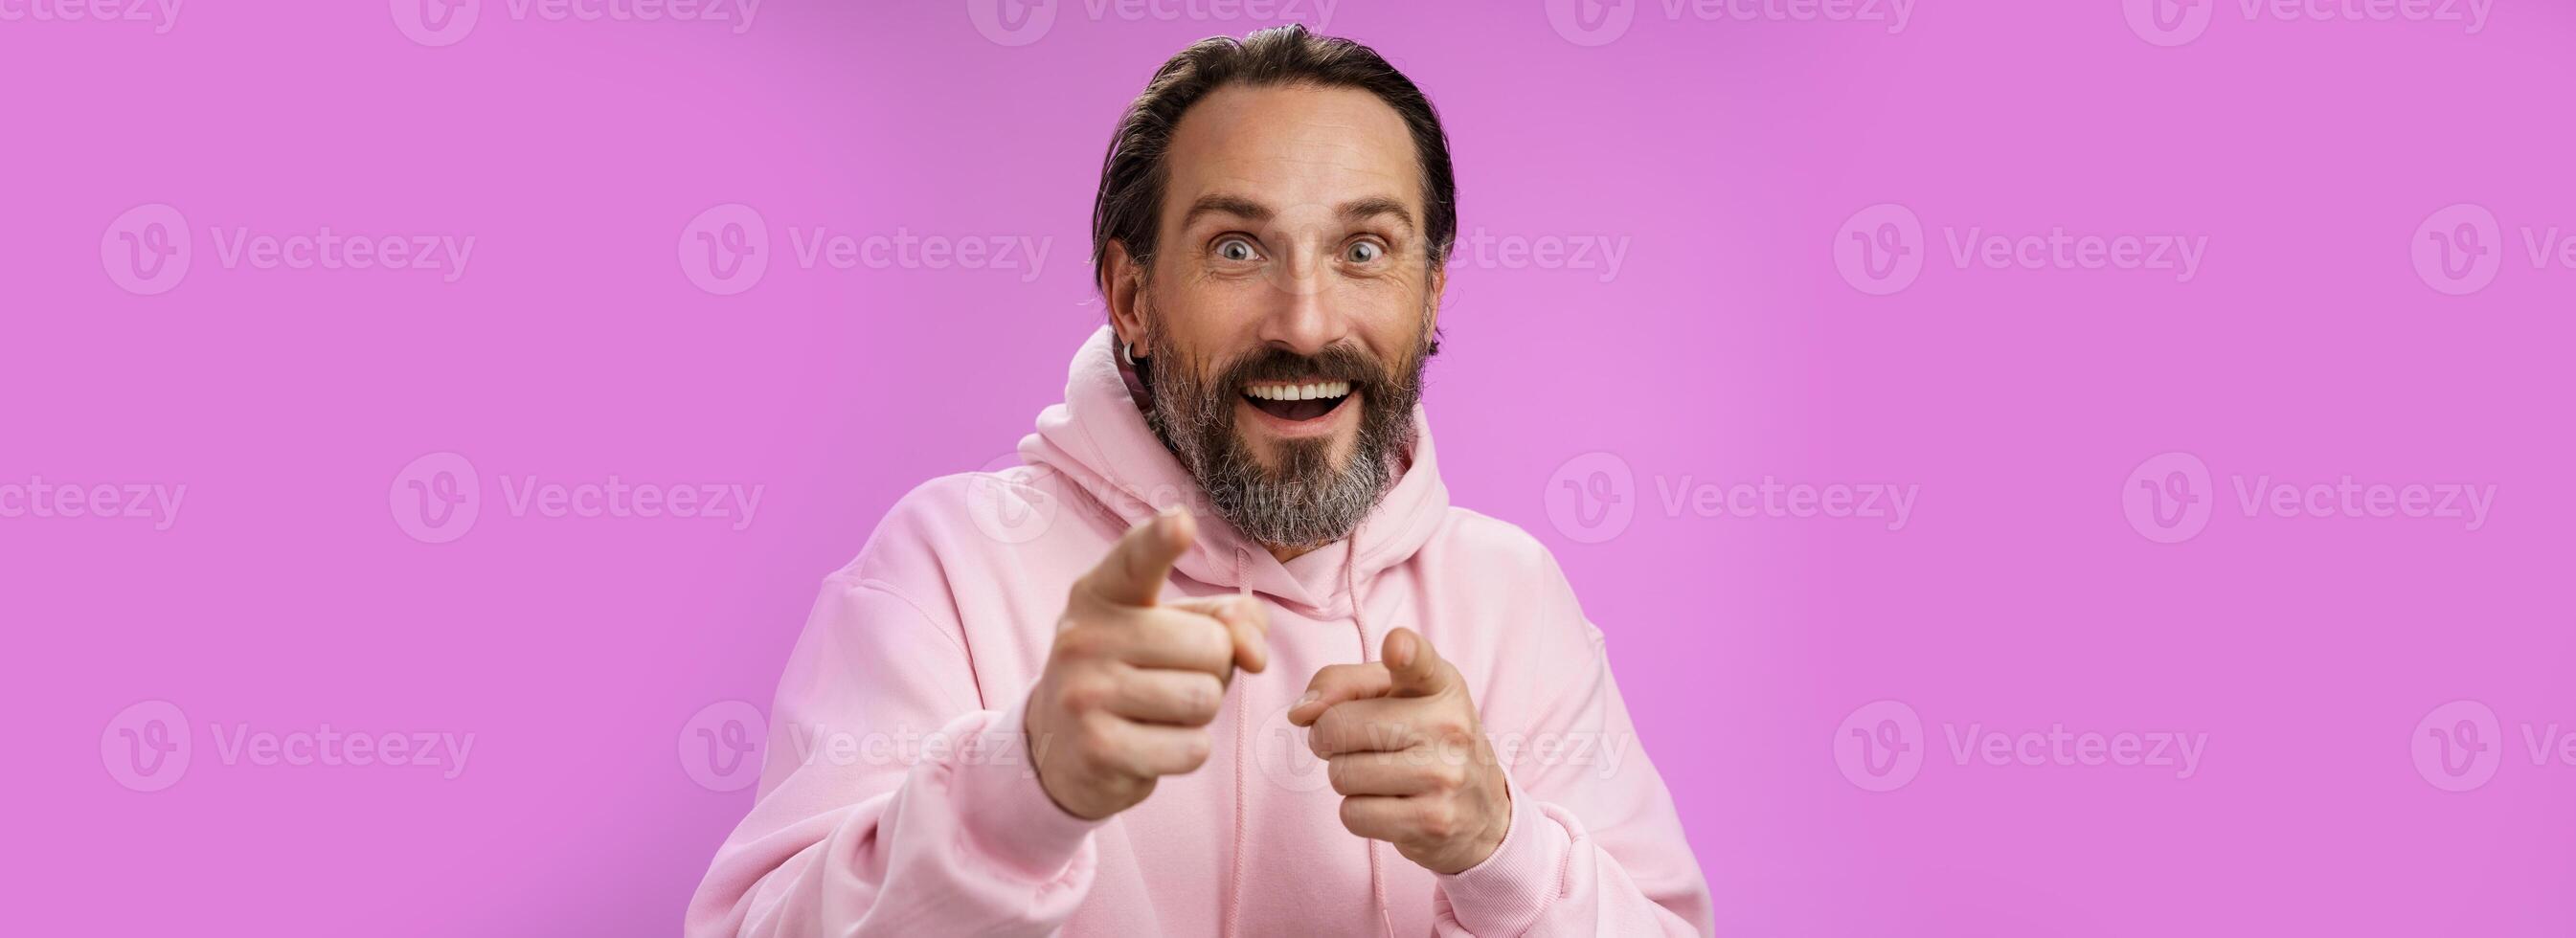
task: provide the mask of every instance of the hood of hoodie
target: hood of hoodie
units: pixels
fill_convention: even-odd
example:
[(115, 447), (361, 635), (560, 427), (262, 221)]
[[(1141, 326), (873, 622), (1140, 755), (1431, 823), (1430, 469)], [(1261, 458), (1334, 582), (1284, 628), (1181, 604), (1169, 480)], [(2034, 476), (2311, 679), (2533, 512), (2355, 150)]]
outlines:
[(1421, 406), (1413, 410), (1417, 439), (1400, 476), (1363, 521), (1346, 539), (1289, 562), (1298, 566), (1334, 565), (1339, 576), (1301, 576), (1205, 507), (1206, 499), (1179, 459), (1151, 432), (1138, 405), (1134, 375), (1119, 362), (1114, 331), (1104, 325), (1083, 345), (1070, 366), (1063, 402), (1044, 409), (1033, 432), (1021, 441), (1017, 451), (1027, 463), (1061, 472), (1100, 508), (1133, 525), (1174, 504), (1191, 508), (1199, 521), (1197, 542), (1175, 564), (1176, 573), (1212, 586), (1259, 593), (1278, 601), (1329, 615), (1346, 606), (1353, 583), (1411, 558), (1439, 529), (1450, 502), (1439, 476), (1433, 441)]

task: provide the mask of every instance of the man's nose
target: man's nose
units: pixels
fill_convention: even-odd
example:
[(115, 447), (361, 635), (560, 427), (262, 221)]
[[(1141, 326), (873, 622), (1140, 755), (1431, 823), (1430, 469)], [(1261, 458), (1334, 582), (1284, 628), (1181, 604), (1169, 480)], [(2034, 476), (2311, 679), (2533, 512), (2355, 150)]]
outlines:
[(1259, 336), (1265, 343), (1303, 355), (1314, 355), (1349, 336), (1350, 322), (1339, 311), (1326, 281), (1332, 274), (1317, 248), (1302, 246), (1291, 252), (1287, 261), (1274, 268), (1273, 293), (1263, 315)]

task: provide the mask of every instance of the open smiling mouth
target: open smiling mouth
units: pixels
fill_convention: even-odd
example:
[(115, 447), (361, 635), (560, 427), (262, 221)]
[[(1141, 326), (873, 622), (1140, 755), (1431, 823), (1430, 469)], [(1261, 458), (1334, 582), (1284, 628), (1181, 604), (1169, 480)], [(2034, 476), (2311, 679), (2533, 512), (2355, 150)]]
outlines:
[(1331, 413), (1350, 398), (1354, 385), (1347, 381), (1317, 381), (1297, 383), (1263, 381), (1247, 385), (1243, 393), (1244, 399), (1262, 412), (1285, 420), (1300, 421), (1319, 419)]

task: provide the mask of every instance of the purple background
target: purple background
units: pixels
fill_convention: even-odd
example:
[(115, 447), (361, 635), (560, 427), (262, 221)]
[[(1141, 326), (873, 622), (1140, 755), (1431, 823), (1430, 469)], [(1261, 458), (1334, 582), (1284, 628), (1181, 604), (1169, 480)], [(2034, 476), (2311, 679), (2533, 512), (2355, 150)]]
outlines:
[[(1044, 5), (1014, 33), (984, 4), (874, 5), (768, 0), (749, 24), (562, 18), (492, 0), (447, 34), (423, 29), (416, 2), (196, 3), (170, 21), (0, 19), (0, 266), (8, 277), (0, 375), (0, 610), (13, 726), (13, 933), (670, 934), (713, 849), (749, 804), (688, 747), (711, 704), (766, 701), (819, 582), (911, 485), (1008, 455), (1101, 315), (1086, 271), (1088, 206), (1109, 124), (1156, 63), (1189, 39), (1297, 18), (1377, 45), (1432, 93), (1454, 137), (1466, 237), (1450, 282), (1429, 404), (1454, 502), (1519, 523), (1551, 545), (1604, 632), (1639, 729), (1674, 792), (1727, 932), (1767, 934), (2567, 933), (2576, 927), (2576, 764), (2528, 745), (2576, 730), (2566, 591), (2573, 268), (2526, 241), (2576, 234), (2565, 122), (2576, 18), (2562, 3), (2499, 2), (2481, 25), (2208, 1), (2167, 30), (2142, 0), (1911, 4), (1899, 29), (1891, 5), (1596, 6), (1526, 4)], [(513, 514), (508, 490), (539, 481), (761, 486), (753, 520)], [(235, 231), (280, 235), (474, 236), (463, 271), (298, 268), (225, 261)], [(226, 762), (236, 728), (277, 733), (476, 733), (465, 768)], [(2493, 485), (2485, 520), (2244, 511), (2237, 485)], [(1954, 239), (2068, 234), (2206, 239), (2194, 272), (1958, 262)], [(1786, 484), (1917, 486), (1907, 520), (1667, 509), (1666, 491), (1769, 477)], [(1954, 735), (2205, 733), (2196, 768), (1955, 757)], [(804, 267), (794, 248), (812, 230), (1046, 245), (1035, 269), (912, 260)], [(478, 473), (471, 531), (430, 544), (400, 498), (415, 458), (455, 452)], [(37, 481), (187, 486), (175, 515), (101, 518), (27, 508)], [(732, 202), (752, 209), (768, 267), (752, 282), (689, 268), (699, 213)], [(137, 279), (119, 217), (157, 203), (185, 217), (190, 267), (176, 279)], [(123, 736), (157, 699), (176, 707), (191, 760), (175, 785), (146, 792)], [(2137, 486), (2195, 458), (2205, 528), (2173, 544)], [(1843, 724), (1900, 702), (1919, 775), (1879, 776)], [(1915, 219), (1913, 280), (1878, 280), (1848, 255), (1892, 210)], [(2460, 279), (2444, 262), (2462, 220), (2488, 253)], [(2458, 714), (2488, 747), (2442, 768)], [(1627, 514), (1565, 501), (1596, 473)]]

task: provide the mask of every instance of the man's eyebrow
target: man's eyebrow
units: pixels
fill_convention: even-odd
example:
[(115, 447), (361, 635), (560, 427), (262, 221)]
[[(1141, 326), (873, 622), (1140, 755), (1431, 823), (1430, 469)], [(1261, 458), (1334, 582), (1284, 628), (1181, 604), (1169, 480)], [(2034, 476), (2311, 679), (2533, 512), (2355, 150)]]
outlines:
[(1201, 197), (1193, 203), (1183, 219), (1182, 225), (1185, 229), (1204, 214), (1226, 214), (1257, 222), (1267, 222), (1275, 213), (1267, 206), (1246, 197), (1220, 194), (1212, 194)]
[(1377, 216), (1391, 216), (1405, 227), (1408, 233), (1412, 230), (1413, 220), (1410, 208), (1399, 200), (1386, 197), (1367, 197), (1347, 202), (1340, 206), (1339, 215), (1346, 220), (1354, 221)]
[[(1201, 197), (1192, 203), (1182, 222), (1184, 229), (1204, 215), (1215, 214), (1231, 215), (1257, 223), (1267, 222), (1275, 216), (1275, 211), (1267, 205), (1246, 197), (1226, 194), (1209, 194)], [(1353, 200), (1340, 205), (1336, 213), (1347, 222), (1382, 216), (1392, 217), (1410, 231), (1414, 228), (1411, 208), (1401, 201), (1390, 197), (1372, 196)]]

